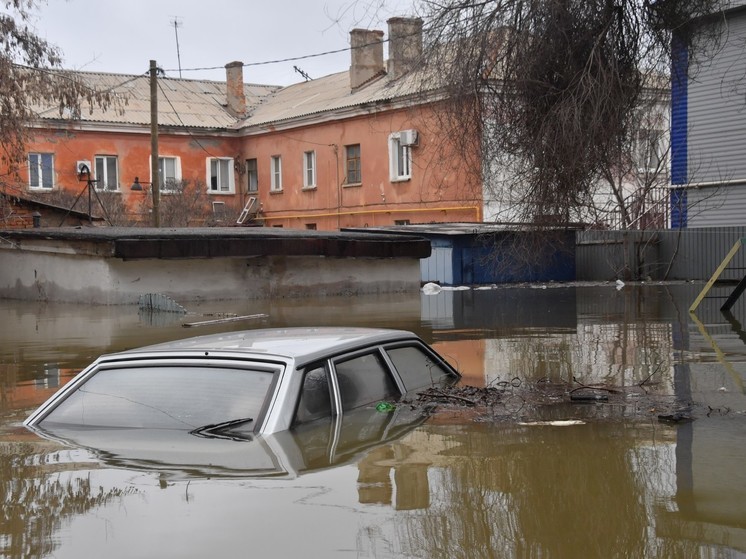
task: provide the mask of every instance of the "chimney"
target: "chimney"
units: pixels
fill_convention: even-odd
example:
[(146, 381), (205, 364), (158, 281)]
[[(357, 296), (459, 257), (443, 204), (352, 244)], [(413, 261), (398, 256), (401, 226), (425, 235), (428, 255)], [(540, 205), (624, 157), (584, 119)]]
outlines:
[(246, 116), (246, 100), (244, 91), (243, 74), (243, 63), (239, 61), (235, 61), (226, 64), (227, 108), (228, 112), (234, 117), (239, 118)]
[(387, 67), (389, 78), (393, 80), (397, 79), (415, 68), (422, 55), (422, 38), (423, 20), (419, 18), (394, 17), (387, 20), (389, 41), (389, 57)]
[(350, 32), (351, 52), (350, 83), (352, 91), (357, 89), (378, 75), (384, 73), (383, 48), (383, 32), (379, 30), (354, 29)]

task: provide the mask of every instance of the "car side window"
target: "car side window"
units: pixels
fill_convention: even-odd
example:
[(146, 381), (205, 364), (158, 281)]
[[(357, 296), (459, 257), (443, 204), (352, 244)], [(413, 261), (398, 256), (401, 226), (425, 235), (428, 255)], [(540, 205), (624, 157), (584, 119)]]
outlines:
[(294, 423), (306, 423), (321, 418), (330, 416), (332, 411), (331, 404), (330, 388), (327, 374), (324, 367), (319, 367), (309, 370), (305, 373), (299, 402)]
[(362, 355), (346, 360), (335, 362), (335, 367), (343, 410), (349, 410), (382, 400), (397, 398), (401, 395), (399, 390), (380, 354), (376, 352)]
[(420, 347), (408, 346), (407, 347), (387, 348), (387, 352), (396, 369), (403, 381), (407, 391), (433, 386), (438, 386), (448, 379), (453, 378), (453, 374), (447, 369), (434, 357)]

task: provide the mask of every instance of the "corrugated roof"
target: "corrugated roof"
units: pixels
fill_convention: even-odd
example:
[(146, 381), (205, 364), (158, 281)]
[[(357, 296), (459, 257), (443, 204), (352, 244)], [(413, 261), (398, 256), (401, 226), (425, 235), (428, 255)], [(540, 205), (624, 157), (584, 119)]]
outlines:
[[(226, 109), (226, 82), (165, 78), (158, 78), (158, 99), (159, 125), (190, 128), (233, 129), (266, 125), (406, 97), (416, 93), (423, 83), (415, 72), (392, 83), (384, 73), (355, 91), (350, 91), (350, 74), (346, 71), (285, 87), (250, 84), (244, 85), (248, 118), (236, 119)], [(82, 80), (93, 89), (108, 91), (121, 95), (126, 101), (105, 111), (97, 107), (90, 108), (84, 101), (79, 120), (84, 123), (150, 125), (150, 80), (147, 74), (138, 76), (121, 74), (61, 71), (60, 74), (73, 76)], [(60, 120), (58, 106), (46, 106), (37, 108), (40, 119)], [(70, 113), (61, 118), (70, 119)]]
[(392, 82), (384, 75), (369, 82), (355, 91), (351, 91), (349, 72), (340, 72), (329, 76), (289, 86), (277, 91), (268, 102), (257, 107), (241, 126), (260, 126), (364, 105), (408, 97), (418, 92), (421, 82), (416, 74), (411, 74), (402, 79)]
[[(233, 128), (237, 121), (226, 109), (226, 82), (167, 78), (159, 77), (158, 82), (158, 119), (160, 125), (193, 128)], [(120, 106), (111, 107), (105, 111), (97, 107), (90, 108), (84, 101), (78, 121), (85, 123), (98, 123), (150, 125), (150, 81), (148, 75), (134, 75), (63, 71), (58, 73), (81, 79), (87, 85), (96, 90), (110, 91), (121, 96), (126, 101)], [(276, 86), (244, 84), (247, 110), (250, 112), (263, 103), (272, 93), (280, 88)], [(41, 119), (60, 119), (58, 106), (38, 107), (37, 111)], [(62, 118), (69, 119), (71, 114), (63, 114)]]

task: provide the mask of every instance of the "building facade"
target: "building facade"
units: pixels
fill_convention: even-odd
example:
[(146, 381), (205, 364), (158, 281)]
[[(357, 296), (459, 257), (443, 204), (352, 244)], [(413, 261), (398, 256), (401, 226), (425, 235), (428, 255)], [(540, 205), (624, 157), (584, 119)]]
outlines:
[(746, 158), (743, 154), (746, 142), (746, 115), (744, 98), (746, 59), (743, 55), (743, 46), (746, 39), (746, 1), (731, 1), (731, 7), (717, 17), (702, 21), (700, 25), (706, 28), (705, 36), (717, 37), (714, 42), (704, 42), (698, 58), (691, 61), (685, 49), (675, 47), (672, 74), (672, 121), (671, 125), (672, 171), (671, 219), (673, 228), (728, 226), (743, 226), (746, 213)]
[[(422, 20), (393, 17), (388, 23), (389, 60), (383, 59), (384, 32), (358, 29), (351, 31), (351, 67), (347, 71), (285, 87), (244, 84), (243, 64), (235, 61), (226, 66), (226, 82), (75, 72), (75, 76), (96, 89), (113, 92), (118, 101), (106, 111), (84, 107), (79, 114), (60, 114), (55, 107), (38, 107), (38, 118), (31, 127), (27, 164), (15, 176), (7, 173), (1, 187), (5, 195), (29, 197), (44, 203), (81, 210), (92, 192), (93, 212), (116, 225), (151, 225), (155, 206), (161, 226), (229, 225), (233, 224), (327, 230), (338, 228), (482, 220), (480, 179), (439, 133), (436, 115), (437, 92), (423, 91), (415, 66), (422, 49)], [(158, 196), (153, 195), (151, 120), (158, 122)], [(157, 112), (151, 112), (150, 89), (154, 79), (157, 84)], [(9, 227), (12, 217), (7, 209), (0, 222)]]

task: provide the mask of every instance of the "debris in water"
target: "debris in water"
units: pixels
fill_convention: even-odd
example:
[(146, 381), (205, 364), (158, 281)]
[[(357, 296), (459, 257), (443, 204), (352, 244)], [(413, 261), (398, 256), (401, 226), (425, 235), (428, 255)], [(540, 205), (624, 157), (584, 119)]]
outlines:
[(254, 319), (265, 318), (269, 315), (265, 314), (253, 314), (255, 315), (236, 316), (224, 318), (208, 320), (204, 321), (197, 322), (185, 323), (181, 326), (186, 327), (193, 327), (226, 323)]
[(396, 407), (394, 405), (388, 402), (382, 401), (383, 402), (379, 402), (376, 406), (376, 410), (379, 412), (384, 412), (384, 413), (393, 411)]
[(521, 422), (517, 424), (524, 426), (557, 426), (562, 427), (566, 426), (581, 425), (586, 423), (581, 420), (553, 420), (551, 421), (543, 421)]
[(422, 286), (421, 290), (424, 294), (429, 295), (439, 294), (442, 290), (441, 286), (435, 283), (429, 282)]

